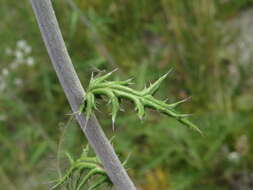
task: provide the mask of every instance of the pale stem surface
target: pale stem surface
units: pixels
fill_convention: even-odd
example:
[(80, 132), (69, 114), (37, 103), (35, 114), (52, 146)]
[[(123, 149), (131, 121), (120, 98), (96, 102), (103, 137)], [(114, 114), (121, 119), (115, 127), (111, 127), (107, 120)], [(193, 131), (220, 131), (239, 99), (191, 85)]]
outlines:
[[(34, 13), (36, 16), (43, 39), (55, 70), (69, 102), (73, 112), (77, 112), (79, 108), (82, 103), (85, 92), (75, 71), (68, 53), (60, 30), (58, 24), (52, 5), (50, 0), (30, 0)], [(121, 164), (112, 146), (106, 137), (97, 120), (95, 116), (92, 116), (87, 123), (87, 127), (85, 129), (86, 123), (86, 119), (84, 114), (77, 114), (76, 118), (79, 124), (86, 136), (90, 144), (102, 162), (108, 175), (115, 186), (119, 190), (136, 190), (136, 188), (129, 177), (125, 170)]]

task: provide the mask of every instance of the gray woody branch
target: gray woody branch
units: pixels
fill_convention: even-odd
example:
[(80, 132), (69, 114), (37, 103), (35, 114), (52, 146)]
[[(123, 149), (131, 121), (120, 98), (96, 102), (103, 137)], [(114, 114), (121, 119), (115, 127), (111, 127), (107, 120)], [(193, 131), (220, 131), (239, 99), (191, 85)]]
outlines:
[[(30, 0), (34, 12), (48, 52), (50, 56), (52, 63), (69, 102), (71, 106), (73, 112), (77, 112), (82, 102), (85, 92), (75, 71), (68, 53), (52, 6), (51, 0)], [(101, 160), (108, 175), (115, 186), (119, 190), (137, 190), (125, 170), (121, 164), (110, 143), (106, 137), (97, 120), (95, 116), (92, 116), (89, 120), (85, 129), (86, 119), (84, 115), (76, 114), (76, 118), (79, 124), (86, 136), (88, 140), (95, 152)]]

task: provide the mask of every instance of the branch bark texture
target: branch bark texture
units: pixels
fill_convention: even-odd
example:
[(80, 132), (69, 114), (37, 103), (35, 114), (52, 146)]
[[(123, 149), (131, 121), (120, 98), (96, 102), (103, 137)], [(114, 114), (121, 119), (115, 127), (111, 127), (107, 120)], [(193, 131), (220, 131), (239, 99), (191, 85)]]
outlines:
[[(65, 45), (54, 11), (50, 0), (30, 0), (35, 15), (45, 44), (53, 65), (55, 71), (63, 88), (71, 107), (73, 112), (77, 112), (79, 109), (82, 103), (85, 92), (82, 86), (73, 66)], [(77, 114), (76, 118), (79, 124), (86, 136), (90, 144), (99, 158), (100, 158), (107, 173), (113, 183), (118, 190), (137, 190), (123, 167), (120, 162), (112, 146), (106, 137), (97, 120), (95, 116), (92, 116), (87, 123), (86, 127), (86, 119), (84, 114)]]

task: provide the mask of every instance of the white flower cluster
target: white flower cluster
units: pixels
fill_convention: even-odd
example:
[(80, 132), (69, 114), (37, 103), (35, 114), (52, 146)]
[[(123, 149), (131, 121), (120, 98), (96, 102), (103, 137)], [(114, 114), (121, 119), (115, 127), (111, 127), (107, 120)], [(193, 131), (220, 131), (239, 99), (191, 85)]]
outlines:
[(13, 50), (9, 48), (6, 49), (6, 55), (10, 56), (14, 56), (14, 60), (11, 64), (10, 67), (13, 69), (17, 68), (20, 64), (26, 64), (28, 66), (33, 66), (35, 62), (34, 63), (34, 58), (30, 55), (32, 51), (32, 47), (24, 40), (18, 40), (16, 44), (16, 48)]
[[(30, 67), (34, 65), (35, 63), (34, 58), (31, 56), (32, 48), (27, 42), (26, 40), (18, 40), (14, 49), (8, 48), (6, 48), (5, 53), (8, 56), (14, 58), (12, 62), (6, 67), (1, 69), (0, 72), (0, 91), (1, 91), (5, 90), (7, 85), (6, 85), (9, 74), (11, 72), (18, 69), (20, 66), (24, 65)], [(15, 78), (13, 82), (16, 86), (21, 86), (23, 83), (22, 79), (18, 78)]]

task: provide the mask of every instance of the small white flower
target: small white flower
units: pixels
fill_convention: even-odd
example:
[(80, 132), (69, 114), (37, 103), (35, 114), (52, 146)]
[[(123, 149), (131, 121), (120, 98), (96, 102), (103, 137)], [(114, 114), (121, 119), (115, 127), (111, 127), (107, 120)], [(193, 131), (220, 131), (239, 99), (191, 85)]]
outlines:
[(34, 65), (34, 61), (33, 57), (28, 57), (27, 60), (27, 65), (29, 66), (33, 66)]
[(236, 163), (240, 160), (240, 154), (237, 152), (230, 152), (227, 157), (229, 161)]
[(6, 48), (5, 51), (6, 56), (7, 55), (11, 55), (13, 53), (11, 49), (10, 48)]
[(9, 73), (8, 69), (4, 68), (2, 71), (2, 75), (5, 76), (7, 76)]
[(27, 44), (25, 40), (21, 40), (17, 41), (17, 44), (16, 44), (18, 48), (23, 49), (27, 46)]
[(17, 86), (21, 86), (23, 83), (22, 79), (18, 78), (17, 78), (14, 80), (14, 84)]
[(18, 50), (15, 51), (15, 56), (17, 60), (18, 61), (22, 61), (23, 57), (24, 56), (22, 51)]
[(24, 52), (27, 54), (31, 53), (32, 49), (32, 47), (28, 45), (26, 47), (25, 45)]

